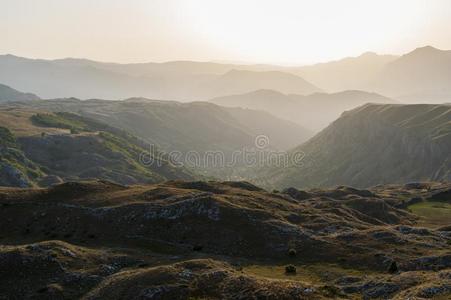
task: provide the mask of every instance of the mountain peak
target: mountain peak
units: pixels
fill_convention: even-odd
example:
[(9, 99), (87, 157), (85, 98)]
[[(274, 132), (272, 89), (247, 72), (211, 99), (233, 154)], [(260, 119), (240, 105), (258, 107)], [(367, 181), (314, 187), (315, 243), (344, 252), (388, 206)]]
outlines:
[(444, 50), (441, 50), (429, 45), (423, 47), (419, 47), (408, 53), (405, 55), (425, 55), (437, 53), (444, 52)]

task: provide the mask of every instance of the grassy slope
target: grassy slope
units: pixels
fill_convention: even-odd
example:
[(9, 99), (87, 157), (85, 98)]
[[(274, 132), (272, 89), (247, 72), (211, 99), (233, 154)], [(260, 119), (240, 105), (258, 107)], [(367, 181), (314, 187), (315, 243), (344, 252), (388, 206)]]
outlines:
[(302, 187), (349, 185), (360, 187), (366, 187), (386, 183), (403, 183), (412, 181), (447, 180), (451, 179), (451, 158), (449, 150), (451, 146), (451, 107), (447, 105), (365, 105), (344, 114), (328, 127), (307, 142), (295, 149), (293, 153), (299, 152), (306, 154), (301, 166), (293, 164), (287, 168), (273, 168), (261, 179), (260, 183), (270, 186), (285, 187), (291, 186)]
[(419, 221), (421, 225), (434, 228), (437, 227), (448, 225), (451, 223), (451, 204), (443, 202), (421, 202), (408, 207), (411, 212), (421, 217)]
[(7, 185), (25, 187), (33, 186), (36, 180), (44, 174), (40, 168), (40, 167), (26, 157), (17, 142), (13, 134), (6, 127), (0, 127), (0, 185)]
[[(11, 111), (10, 120), (19, 120), (18, 124), (26, 124), (20, 128), (22, 135), (18, 139), (14, 149), (3, 154), (3, 159), (8, 159), (11, 163), (11, 156), (21, 154), (21, 158), (15, 158), (13, 162), (26, 161), (26, 165), (33, 165), (32, 161), (40, 166), (42, 171), (31, 173), (34, 184), (46, 175), (55, 175), (67, 180), (74, 180), (92, 178), (106, 179), (125, 184), (160, 182), (169, 179), (190, 179), (194, 177), (187, 169), (173, 167), (165, 158), (165, 156), (153, 147), (155, 163), (147, 166), (140, 162), (140, 154), (149, 152), (151, 148), (144, 142), (126, 132), (93, 120), (70, 113), (42, 113), (32, 114), (28, 112)], [(23, 169), (23, 162), (18, 168), (25, 174), (30, 173), (30, 169)], [(7, 111), (2, 111), (3, 115), (8, 115)], [(5, 180), (4, 184), (12, 185)]]

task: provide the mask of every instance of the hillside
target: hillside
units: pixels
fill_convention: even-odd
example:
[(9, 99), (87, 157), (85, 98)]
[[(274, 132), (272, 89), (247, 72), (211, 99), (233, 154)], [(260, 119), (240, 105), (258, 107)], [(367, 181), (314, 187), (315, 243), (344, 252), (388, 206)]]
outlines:
[(296, 124), (273, 116), (264, 112), (247, 109), (229, 109), (214, 104), (203, 102), (182, 103), (171, 101), (156, 101), (138, 98), (134, 98), (123, 101), (114, 101), (96, 100), (82, 101), (75, 99), (62, 99), (33, 103), (34, 108), (56, 111), (65, 111), (77, 113), (100, 121), (114, 127), (122, 129), (150, 143), (155, 144), (165, 151), (180, 151), (184, 153), (190, 151), (197, 151), (201, 153), (211, 150), (229, 152), (253, 146), (255, 137), (261, 134), (267, 135), (272, 142), (271, 147), (283, 150), (288, 149), (308, 139), (313, 133)]
[(409, 101), (432, 103), (440, 103), (449, 102), (451, 94), (451, 50), (441, 50), (430, 46), (426, 46), (412, 51), (387, 64), (370, 84), (369, 88), (378, 92), (398, 98), (402, 100)]
[(298, 187), (327, 187), (337, 185), (348, 185), (358, 187), (365, 187), (388, 183), (402, 183), (418, 181), (439, 180), (449, 181), (451, 177), (451, 110), (451, 105), (381, 105), (369, 104), (344, 113), (341, 117), (310, 140), (296, 148), (291, 152), (306, 154), (301, 165), (271, 169), (261, 177), (259, 182), (268, 186), (285, 187), (293, 186)]
[[(42, 101), (24, 104), (10, 104), (5, 110), (12, 108), (21, 111), (31, 109), (58, 112), (69, 112), (81, 115), (127, 132), (171, 155), (171, 159), (207, 176), (225, 179), (236, 178), (243, 163), (242, 159), (236, 162), (236, 152), (241, 159), (243, 151), (254, 149), (256, 137), (262, 135), (266, 137), (268, 141), (267, 150), (287, 150), (307, 140), (313, 133), (297, 124), (276, 117), (265, 112), (247, 109), (227, 108), (204, 102), (182, 103), (171, 101), (156, 101), (139, 98), (135, 98), (122, 101), (90, 100), (82, 101), (75, 99), (65, 99)], [(6, 127), (13, 128), (18, 132), (37, 132), (10, 115), (4, 121)]]
[(348, 110), (367, 103), (395, 103), (396, 101), (378, 94), (361, 91), (345, 91), (331, 94), (323, 93), (315, 93), (307, 96), (292, 94), (285, 94), (272, 90), (258, 90), (249, 93), (222, 97), (212, 99), (211, 102), (224, 106), (235, 107), (241, 107), (262, 110), (269, 112), (277, 116), (294, 122), (314, 131), (319, 131), (328, 125), (340, 116), (343, 111)]
[(382, 186), (369, 190), (340, 187), (336, 189), (303, 191), (291, 189), (278, 193), (270, 193), (245, 182), (170, 182), (162, 184), (125, 187), (102, 181), (92, 182), (67, 183), (46, 189), (14, 189), (0, 188), (0, 293), (4, 298), (75, 299), (286, 299), (326, 299), (335, 298), (358, 299), (402, 299), (418, 297), (449, 297), (451, 258), (449, 247), (451, 240), (449, 227), (418, 227), (419, 217), (405, 210), (410, 199), (423, 199), (422, 204), (437, 204), (434, 199), (440, 198), (442, 205), (449, 204), (450, 185), (434, 183), (400, 186)]
[(17, 142), (15, 137), (8, 128), (2, 127), (0, 125), (0, 186), (8, 186), (24, 188), (33, 186), (35, 181), (44, 175), (40, 167), (26, 157), (20, 146)]
[(152, 165), (145, 165), (140, 160), (140, 155), (150, 151), (149, 147), (143, 142), (129, 134), (98, 122), (75, 115), (64, 113), (52, 114), (44, 112), (36, 113), (18, 110), (0, 111), (0, 126), (9, 126), (8, 118), (16, 122), (15, 126), (1, 127), (4, 142), (0, 146), (0, 164), (1, 170), (0, 185), (17, 187), (46, 186), (65, 181), (88, 179), (103, 179), (122, 184), (153, 183), (173, 179), (194, 179), (193, 175), (184, 168), (177, 168), (171, 165), (160, 151), (155, 149), (151, 155), (155, 161)]
[(41, 99), (37, 96), (33, 94), (20, 92), (8, 86), (1, 84), (0, 85), (0, 103), (2, 102), (23, 101), (38, 100)]

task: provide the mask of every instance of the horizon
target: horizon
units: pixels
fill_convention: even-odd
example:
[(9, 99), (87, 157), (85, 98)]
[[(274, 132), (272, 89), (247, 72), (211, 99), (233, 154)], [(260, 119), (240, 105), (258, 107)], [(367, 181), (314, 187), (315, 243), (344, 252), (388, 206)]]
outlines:
[(300, 67), (311, 66), (339, 61), (346, 59), (358, 58), (368, 54), (380, 56), (396, 56), (400, 57), (410, 53), (418, 49), (429, 48), (440, 51), (448, 51), (451, 49), (443, 49), (430, 44), (420, 46), (416, 47), (407, 52), (398, 54), (390, 53), (379, 53), (369, 50), (354, 56), (346, 56), (332, 60), (315, 62), (304, 64), (285, 64), (269, 63), (259, 62), (237, 61), (231, 61), (218, 59), (212, 60), (189, 60), (177, 59), (165, 61), (144, 61), (128, 63), (126, 62), (97, 60), (89, 57), (55, 57), (51, 58), (43, 57), (34, 57), (17, 55), (13, 53), (0, 53), (0, 56), (11, 56), (24, 59), (35, 60), (57, 61), (60, 60), (82, 60), (108, 64), (132, 65), (135, 64), (161, 64), (183, 62), (204, 63), (208, 63), (230, 65), (245, 65), (254, 66), (263, 65), (285, 67)]
[(211, 62), (219, 61), (249, 64), (262, 64), (300, 66), (332, 61), (347, 57), (355, 57), (369, 51), (382, 54), (399, 55), (428, 44), (440, 49), (451, 49), (451, 30), (442, 30), (450, 26), (451, 2), (443, 0), (429, 1), (391, 1), (365, 2), (354, 0), (340, 2), (323, 0), (313, 3), (306, 1), (245, 1), (211, 2), (175, 0), (167, 1), (152, 1), (136, 0), (131, 3), (101, 0), (94, 3), (85, 0), (74, 2), (47, 0), (37, 1), (19, 0), (5, 4), (0, 14), (0, 31), (4, 38), (0, 49), (0, 53), (9, 53), (22, 57), (45, 59), (80, 58), (104, 62), (128, 63), (186, 61)]

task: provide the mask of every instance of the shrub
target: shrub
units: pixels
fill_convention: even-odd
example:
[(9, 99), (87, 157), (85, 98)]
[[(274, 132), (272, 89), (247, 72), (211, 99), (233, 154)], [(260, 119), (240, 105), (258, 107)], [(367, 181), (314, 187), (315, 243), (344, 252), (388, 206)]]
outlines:
[(392, 274), (395, 273), (399, 272), (398, 271), (398, 267), (396, 262), (394, 260), (390, 265), (388, 269), (388, 272)]
[(287, 265), (285, 268), (285, 273), (288, 274), (296, 274), (296, 270), (297, 271), (295, 266), (293, 265)]

